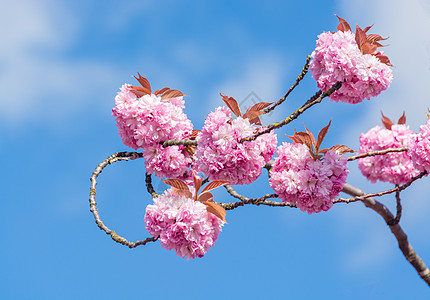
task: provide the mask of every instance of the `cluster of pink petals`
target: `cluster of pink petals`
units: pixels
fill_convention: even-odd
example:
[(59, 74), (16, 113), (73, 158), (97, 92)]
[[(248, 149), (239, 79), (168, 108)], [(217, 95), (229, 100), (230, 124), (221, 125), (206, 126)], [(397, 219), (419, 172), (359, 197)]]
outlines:
[(430, 174), (430, 118), (426, 124), (420, 127), (420, 133), (415, 136), (411, 141), (409, 145), (409, 152), (411, 156), (414, 166), (421, 172), (425, 170)]
[(174, 146), (163, 148), (159, 143), (167, 140), (174, 139), (179, 140), (190, 137), (192, 130), (192, 123), (183, 112), (184, 104), (183, 97), (161, 100), (161, 97), (152, 94), (145, 95), (139, 98), (132, 92), (130, 85), (124, 84), (115, 99), (115, 106), (112, 111), (117, 123), (119, 134), (124, 144), (136, 150), (142, 147), (147, 172), (151, 173), (155, 172), (156, 176), (163, 177), (176, 178), (180, 177), (186, 172), (192, 161), (188, 154), (184, 149), (184, 146)]
[(147, 205), (146, 212), (144, 219), (147, 231), (154, 237), (158, 237), (163, 247), (169, 250), (174, 249), (178, 255), (183, 258), (187, 256), (187, 260), (191, 258), (203, 257), (210, 247), (214, 246), (220, 232), (223, 222), (213, 214), (208, 212), (205, 205), (198, 201), (176, 194), (172, 188), (156, 198), (154, 198), (154, 205)]
[(350, 31), (338, 31), (334, 33), (328, 32), (321, 33), (318, 37), (316, 48), (312, 55), (313, 59), (310, 66), (313, 78), (317, 80), (318, 86), (323, 92), (327, 91), (332, 85), (339, 81), (344, 82), (339, 90), (330, 95), (330, 99), (337, 102), (339, 101), (352, 104), (361, 102), (365, 98), (369, 99), (380, 94), (384, 90), (388, 88), (393, 78), (391, 69), (385, 64), (380, 61), (376, 56), (369, 54), (362, 54), (355, 40), (354, 34)]
[(197, 137), (198, 146), (194, 155), (196, 170), (202, 172), (212, 180), (227, 180), (233, 185), (239, 184), (240, 185), (252, 183), (260, 176), (262, 167), (270, 160), (276, 150), (277, 140), (276, 135), (272, 132), (259, 136), (256, 140), (240, 143), (241, 140), (255, 133), (259, 130), (257, 126), (250, 124), (249, 120), (241, 117), (232, 120), (232, 112), (226, 107), (218, 107), (215, 111), (210, 113), (206, 119), (204, 127)]
[(306, 145), (297, 143), (283, 143), (277, 150), (278, 157), (276, 159), (270, 174), (269, 183), (282, 201), (294, 204), (303, 211), (306, 211), (310, 214), (329, 210), (333, 205), (332, 200), (338, 196), (343, 187), (349, 172), (346, 166), (347, 159), (334, 151), (330, 150), (324, 155), (324, 160), (314, 160), (310, 154), (309, 149)]
[[(374, 184), (377, 180), (398, 185), (408, 182), (412, 177), (416, 176), (419, 172), (414, 166), (409, 154), (406, 152), (396, 152), (383, 155), (372, 156), (359, 159), (358, 164), (361, 171), (364, 176)], [(359, 153), (365, 153), (371, 151), (377, 151), (392, 148), (396, 148), (408, 146), (410, 142), (414, 137), (414, 134), (407, 125), (393, 124), (390, 130), (379, 126), (375, 126), (366, 133), (361, 134), (360, 139), (360, 148)]]

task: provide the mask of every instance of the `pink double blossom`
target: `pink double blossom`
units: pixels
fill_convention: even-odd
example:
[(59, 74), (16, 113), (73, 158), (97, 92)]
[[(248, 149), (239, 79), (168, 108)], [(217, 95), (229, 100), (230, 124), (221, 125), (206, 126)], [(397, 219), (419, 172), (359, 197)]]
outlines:
[(347, 175), (349, 172), (346, 167), (347, 159), (331, 149), (324, 154), (324, 160), (313, 159), (306, 145), (297, 143), (284, 143), (276, 149), (278, 155), (271, 171), (269, 181), (270, 185), (282, 201), (297, 205), (302, 211), (306, 211), (310, 214), (329, 210), (333, 205), (332, 200), (339, 195), (346, 180)]
[(223, 223), (221, 219), (208, 212), (206, 206), (201, 202), (176, 194), (172, 188), (156, 198), (154, 198), (154, 204), (147, 206), (144, 220), (148, 231), (153, 237), (159, 237), (162, 247), (171, 250), (175, 250), (177, 254), (183, 258), (187, 257), (187, 260), (198, 257), (203, 257), (206, 253), (215, 243), (219, 235)]

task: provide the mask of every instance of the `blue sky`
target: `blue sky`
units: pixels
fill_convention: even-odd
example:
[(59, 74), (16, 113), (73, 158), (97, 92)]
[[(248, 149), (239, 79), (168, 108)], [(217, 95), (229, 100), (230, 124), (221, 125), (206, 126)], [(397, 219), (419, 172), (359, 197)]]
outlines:
[[(394, 65), (392, 87), (378, 97), (357, 105), (337, 104), (326, 101), (311, 110), (291, 126), (278, 132), (278, 139), (297, 128), (302, 130), (304, 124), (313, 131), (317, 131), (333, 119), (331, 128), (325, 141), (326, 145), (345, 144), (357, 150), (359, 134), (380, 123), (380, 110), (389, 117), (397, 118), (405, 111), (411, 128), (415, 131), (427, 120), (424, 111), (430, 106), (427, 91), (430, 78), (430, 3), (424, 0), (394, 1), (236, 1), (199, 2), (195, 1), (1, 1), (0, 18), (0, 155), (2, 164), (0, 214), (0, 299), (346, 299), (429, 299), (430, 291), (402, 255), (383, 220), (360, 203), (335, 205), (330, 211), (310, 216), (295, 209), (245, 207), (228, 212), (226, 224), (216, 244), (204, 258), (187, 261), (164, 249), (157, 242), (131, 250), (114, 242), (97, 227), (88, 209), (89, 177), (98, 163), (114, 152), (130, 150), (121, 143), (111, 112), (117, 91), (123, 83), (135, 83), (132, 76), (139, 72), (148, 78), (154, 88), (169, 86), (187, 94), (185, 111), (197, 129), (202, 127), (205, 115), (221, 104), (220, 91), (240, 101), (252, 92), (264, 101), (274, 101), (282, 96), (300, 72), (307, 54), (312, 53), (318, 33), (336, 30), (336, 14), (361, 27), (374, 24), (373, 32), (390, 37), (385, 51)], [(105, 169), (99, 178), (97, 199), (101, 217), (109, 227), (131, 240), (148, 237), (143, 220), (146, 205), (152, 202), (144, 187), (144, 161), (116, 163)], [(430, 203), (428, 193), (429, 178), (425, 178), (403, 193), (404, 212), (401, 223), (417, 253), (430, 265)], [(281, 119), (318, 90), (309, 74), (280, 110), (262, 119), (265, 124)], [(352, 163), (348, 181), (369, 191), (379, 191), (390, 186), (385, 184), (370, 185)], [(247, 196), (259, 195), (270, 191), (264, 171), (263, 176), (251, 186), (239, 188)], [(215, 200), (226, 202), (231, 200), (221, 188)], [(380, 200), (393, 209), (394, 198), (390, 196)], [(153, 183), (158, 190), (164, 187), (156, 179)]]

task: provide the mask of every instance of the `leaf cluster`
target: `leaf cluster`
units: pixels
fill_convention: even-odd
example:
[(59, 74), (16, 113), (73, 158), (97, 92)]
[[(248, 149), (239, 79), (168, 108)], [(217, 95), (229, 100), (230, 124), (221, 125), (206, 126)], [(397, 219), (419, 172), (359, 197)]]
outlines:
[[(380, 44), (379, 41), (385, 40), (389, 38), (383, 38), (379, 35), (375, 34), (366, 34), (373, 25), (366, 27), (363, 31), (357, 24), (356, 26), (355, 39), (358, 46), (362, 54), (370, 54), (375, 56), (383, 63), (389, 66), (394, 66), (390, 62), (389, 58), (386, 56), (381, 54), (381, 52), (377, 51), (377, 47), (384, 47), (384, 45)], [(340, 22), (337, 27), (338, 31), (342, 31), (343, 32), (348, 31), (352, 31), (350, 25), (343, 19), (336, 15)]]

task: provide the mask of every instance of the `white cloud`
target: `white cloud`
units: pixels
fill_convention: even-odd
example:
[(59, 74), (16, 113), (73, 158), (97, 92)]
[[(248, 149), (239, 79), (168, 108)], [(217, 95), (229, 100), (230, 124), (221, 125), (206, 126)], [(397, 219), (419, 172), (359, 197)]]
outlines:
[(102, 83), (112, 77), (113, 71), (107, 66), (91, 62), (79, 61), (71, 61), (63, 57), (65, 52), (74, 42), (78, 33), (78, 22), (72, 12), (58, 2), (38, 1), (9, 1), (0, 12), (0, 37), (2, 46), (0, 50), (0, 89), (2, 93), (0, 97), (0, 118), (5, 125), (11, 128), (25, 125), (31, 120), (51, 122), (61, 120), (71, 111), (77, 109), (86, 95), (94, 95), (97, 88), (101, 88)]

